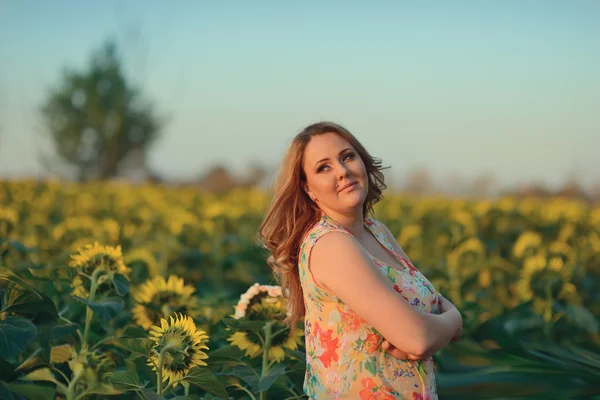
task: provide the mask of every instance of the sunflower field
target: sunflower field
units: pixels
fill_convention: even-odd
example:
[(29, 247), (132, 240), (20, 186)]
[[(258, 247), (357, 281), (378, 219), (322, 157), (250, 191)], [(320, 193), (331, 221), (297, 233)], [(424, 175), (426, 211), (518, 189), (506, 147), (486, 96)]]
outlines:
[[(287, 304), (265, 261), (267, 254), (256, 243), (256, 232), (271, 198), (269, 192), (247, 189), (216, 195), (188, 187), (99, 182), (82, 184), (53, 181), (4, 181), (0, 181), (0, 399), (277, 399), (301, 399), (305, 365), (303, 326), (288, 329), (281, 323)], [(462, 339), (434, 355), (441, 399), (570, 398), (600, 398), (600, 207), (563, 199), (541, 200), (529, 199), (463, 200), (439, 198), (413, 198), (389, 193), (375, 208), (375, 217), (387, 224), (416, 266), (462, 311), (465, 331)]]

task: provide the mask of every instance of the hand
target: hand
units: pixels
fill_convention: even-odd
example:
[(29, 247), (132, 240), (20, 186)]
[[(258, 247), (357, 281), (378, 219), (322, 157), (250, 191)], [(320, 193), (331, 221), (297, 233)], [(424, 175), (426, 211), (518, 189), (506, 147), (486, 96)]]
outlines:
[(460, 328), (458, 331), (455, 335), (451, 340), (451, 342), (455, 342), (460, 340), (462, 337), (462, 324)]
[(392, 344), (388, 340), (384, 340), (382, 344), (382, 348), (387, 352), (396, 358), (403, 360), (416, 361), (426, 359), (421, 357), (407, 353), (399, 349)]
[[(454, 308), (458, 311), (458, 310), (455, 305), (443, 296), (439, 295), (440, 314), (444, 313)], [(459, 311), (458, 314), (460, 317), (460, 324), (454, 336), (451, 340), (452, 342), (459, 341), (462, 337), (462, 316)]]
[(439, 293), (438, 297), (439, 305), (439, 314), (445, 313), (446, 312), (453, 308), (457, 307), (451, 302)]

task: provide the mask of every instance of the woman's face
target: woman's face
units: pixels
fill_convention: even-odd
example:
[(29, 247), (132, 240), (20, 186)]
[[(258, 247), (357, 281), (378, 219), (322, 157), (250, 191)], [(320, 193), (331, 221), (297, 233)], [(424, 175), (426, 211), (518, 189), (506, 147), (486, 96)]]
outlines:
[(305, 149), (303, 166), (307, 181), (304, 189), (323, 212), (327, 214), (356, 212), (362, 209), (368, 190), (368, 179), (365, 166), (358, 153), (349, 142), (336, 133), (325, 133), (325, 134), (313, 136)]

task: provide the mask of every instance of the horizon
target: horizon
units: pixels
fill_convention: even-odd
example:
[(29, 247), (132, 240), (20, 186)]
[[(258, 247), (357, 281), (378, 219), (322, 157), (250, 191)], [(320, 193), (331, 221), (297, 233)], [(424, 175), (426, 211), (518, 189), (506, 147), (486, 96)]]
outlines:
[(600, 159), (596, 153), (600, 146), (600, 74), (600, 2), (465, 2), (416, 4), (404, 2), (346, 3), (258, 4), (182, 1), (175, 4), (153, 1), (80, 3), (72, 1), (58, 1), (45, 11), (31, 0), (0, 3), (0, 45), (5, 59), (0, 65), (0, 177), (41, 176), (45, 171), (36, 159), (36, 150), (45, 145), (37, 140), (41, 128), (36, 112), (47, 89), (59, 84), (62, 68), (85, 68), (92, 52), (109, 37), (117, 37), (128, 77), (158, 109), (172, 117), (161, 138), (148, 152), (149, 166), (167, 179), (187, 180), (221, 163), (237, 174), (258, 160), (267, 168), (276, 167), (293, 136), (305, 126), (318, 120), (332, 120), (349, 128), (373, 155), (382, 159), (397, 183), (402, 181), (412, 169), (427, 168), (436, 181), (455, 175), (469, 181), (486, 172), (495, 176), (501, 188), (536, 182), (555, 188), (576, 175), (584, 187), (600, 183)]

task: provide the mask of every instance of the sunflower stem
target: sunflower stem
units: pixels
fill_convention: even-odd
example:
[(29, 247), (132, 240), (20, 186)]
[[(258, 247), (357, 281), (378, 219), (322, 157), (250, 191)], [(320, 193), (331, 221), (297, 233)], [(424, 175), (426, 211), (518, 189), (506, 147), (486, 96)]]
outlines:
[(90, 349), (90, 351), (94, 351), (104, 343), (107, 341), (112, 340), (116, 339), (115, 338), (114, 336), (108, 336), (104, 338), (95, 343)]
[(252, 400), (256, 400), (256, 398), (253, 393), (244, 387), (240, 385), (232, 385), (232, 386), (237, 388), (243, 391), (249, 395)]
[[(52, 371), (57, 373), (61, 375), (64, 379), (67, 384), (69, 384), (70, 380), (62, 371), (57, 368), (53, 366), (50, 367)], [(63, 385), (62, 385), (65, 389), (67, 387)], [(66, 394), (66, 390), (65, 392), (62, 394)]]
[(80, 370), (74, 377), (70, 382), (68, 387), (67, 390), (66, 396), (66, 400), (75, 400), (76, 385), (83, 374), (83, 370)]
[(169, 350), (175, 347), (175, 346), (171, 344), (168, 344), (160, 351), (158, 360), (157, 377), (157, 393), (159, 396), (162, 395), (163, 389), (163, 382), (162, 375), (163, 377), (164, 356), (167, 352)]
[(546, 300), (545, 311), (543, 317), (546, 323), (544, 328), (544, 332), (546, 337), (546, 339), (550, 340), (552, 335), (552, 327), (551, 322), (552, 318), (552, 314), (553, 298), (550, 284), (547, 284), (545, 288)]
[(282, 329), (281, 329), (273, 334), (272, 336), (273, 338), (276, 337), (282, 333), (286, 332), (289, 329), (286, 327)]
[[(265, 334), (263, 352), (262, 365), (261, 374), (261, 378), (267, 374), (270, 367), (269, 360), (269, 352), (271, 344), (272, 334), (272, 322), (267, 322), (263, 328)], [(260, 394), (260, 400), (267, 400), (267, 392), (263, 390)]]
[[(91, 278), (91, 282), (90, 293), (88, 298), (88, 302), (92, 303), (95, 299), (99, 276), (104, 272), (102, 269), (98, 268), (94, 272)], [(82, 347), (87, 347), (91, 322), (93, 314), (92, 310), (88, 305), (86, 308), (86, 316), (84, 332), (83, 338)]]
[(267, 369), (268, 370), (270, 370), (273, 365), (279, 362), (278, 361), (278, 360), (275, 359), (269, 363)]

